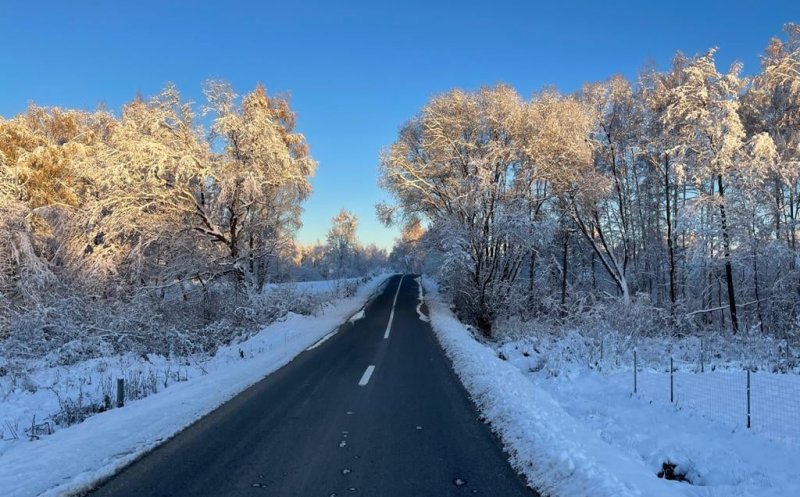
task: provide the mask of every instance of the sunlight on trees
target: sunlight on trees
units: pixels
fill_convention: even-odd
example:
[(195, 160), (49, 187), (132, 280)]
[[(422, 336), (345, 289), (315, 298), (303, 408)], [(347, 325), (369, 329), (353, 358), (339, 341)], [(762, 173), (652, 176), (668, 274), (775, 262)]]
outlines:
[[(262, 85), (239, 99), (227, 83), (212, 80), (205, 85), (207, 101), (201, 112), (211, 121), (208, 133), (198, 123), (194, 104), (184, 101), (175, 87), (169, 84), (161, 93), (149, 99), (137, 98), (122, 108), (119, 118), (104, 110), (89, 112), (31, 107), (23, 114), (0, 122), (0, 324), (0, 336), (23, 329), (48, 339), (48, 323), (36, 319), (54, 311), (65, 324), (91, 321), (93, 302), (111, 300), (118, 304), (153, 297), (162, 301), (201, 302), (207, 319), (213, 293), (229, 287), (237, 294), (257, 293), (274, 273), (276, 261), (291, 257), (302, 203), (312, 191), (309, 181), (316, 167), (303, 136), (294, 131), (295, 117), (286, 98), (268, 95)], [(27, 317), (10, 323), (11, 314)]]
[[(455, 90), (435, 97), (400, 130), (397, 139), (381, 157), (381, 185), (393, 195), (396, 204), (377, 206), (383, 222), (426, 227), (412, 249), (425, 255), (425, 267), (439, 273), (462, 316), (490, 335), (493, 322), (512, 316), (551, 318), (560, 322), (597, 306), (652, 306), (654, 314), (665, 310), (672, 325), (729, 327), (734, 333), (755, 328), (776, 333), (794, 333), (800, 287), (797, 259), (800, 129), (800, 29), (792, 24), (786, 26), (787, 40), (772, 39), (763, 58), (762, 71), (751, 80), (741, 76), (740, 64), (723, 73), (716, 68), (715, 49), (689, 59), (678, 53), (668, 71), (645, 70), (634, 83), (618, 75), (604, 82), (587, 84), (574, 95), (562, 95), (550, 88), (525, 101), (508, 86), (486, 87), (474, 92)], [(400, 242), (397, 257), (406, 258), (411, 245)]]

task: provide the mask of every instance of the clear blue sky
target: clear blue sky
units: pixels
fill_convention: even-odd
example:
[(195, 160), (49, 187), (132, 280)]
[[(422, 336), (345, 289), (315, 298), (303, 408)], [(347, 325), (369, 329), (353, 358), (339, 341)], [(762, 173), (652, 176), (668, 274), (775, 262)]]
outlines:
[(397, 232), (383, 228), (375, 219), (373, 205), (386, 196), (377, 188), (378, 151), (393, 141), (398, 127), (435, 94), (454, 87), (473, 88), (502, 81), (513, 85), (525, 96), (547, 84), (571, 92), (587, 81), (602, 80), (617, 72), (632, 77), (649, 61), (664, 69), (677, 49), (692, 55), (718, 45), (720, 63), (726, 67), (735, 59), (743, 61), (747, 73), (758, 68), (758, 57), (772, 36), (780, 34), (785, 21), (800, 22), (800, 1), (635, 1), (474, 2), (396, 1), (261, 2), (93, 1), (0, 1), (0, 115), (9, 117), (22, 111), (30, 100), (42, 105), (93, 108), (100, 102), (115, 110), (139, 91), (151, 96), (170, 80), (189, 98), (200, 102), (200, 82), (210, 77), (226, 78), (241, 94), (262, 81), (270, 91), (289, 92), (303, 131), (320, 166), (313, 183), (316, 192), (306, 205), (300, 239), (306, 243), (325, 236), (332, 216), (343, 206), (360, 216), (360, 239), (390, 247)]

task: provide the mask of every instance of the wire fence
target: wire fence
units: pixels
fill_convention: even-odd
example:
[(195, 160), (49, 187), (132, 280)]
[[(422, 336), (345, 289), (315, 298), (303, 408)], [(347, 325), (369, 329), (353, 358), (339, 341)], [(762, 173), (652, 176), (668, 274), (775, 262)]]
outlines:
[(673, 357), (663, 357), (660, 364), (653, 364), (652, 360), (645, 366), (634, 348), (631, 360), (631, 390), (636, 396), (654, 403), (671, 405), (678, 409), (695, 412), (725, 424), (733, 430), (751, 430), (767, 438), (792, 445), (800, 445), (800, 375), (762, 370), (750, 366), (721, 368), (707, 366), (701, 354), (697, 361), (677, 360)]

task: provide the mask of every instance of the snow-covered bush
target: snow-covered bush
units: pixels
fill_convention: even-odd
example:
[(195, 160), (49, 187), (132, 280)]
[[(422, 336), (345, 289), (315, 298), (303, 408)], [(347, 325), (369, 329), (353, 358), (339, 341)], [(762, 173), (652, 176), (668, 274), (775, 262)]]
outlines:
[(637, 352), (638, 367), (664, 371), (668, 366), (670, 357), (683, 368), (712, 370), (722, 368), (761, 370), (772, 372), (800, 372), (800, 343), (754, 332), (733, 337), (726, 333), (708, 332), (677, 334), (669, 327), (644, 333), (635, 327), (628, 326), (618, 330), (605, 323), (599, 325), (593, 318), (580, 323), (561, 324), (537, 320), (527, 321), (513, 318), (497, 323), (497, 347), (502, 357), (519, 363), (522, 368), (534, 371), (543, 371), (552, 376), (578, 371), (586, 368), (608, 371), (619, 369), (627, 370), (633, 368), (633, 350)]

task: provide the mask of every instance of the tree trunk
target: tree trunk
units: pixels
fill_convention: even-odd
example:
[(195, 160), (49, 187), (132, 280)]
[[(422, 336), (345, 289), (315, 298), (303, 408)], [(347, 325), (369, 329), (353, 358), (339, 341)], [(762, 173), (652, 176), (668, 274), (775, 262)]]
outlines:
[(674, 312), (674, 308), (676, 300), (675, 281), (675, 267), (674, 248), (672, 230), (672, 221), (670, 201), (669, 166), (669, 155), (665, 154), (665, 173), (664, 177), (665, 183), (666, 214), (667, 236), (667, 240), (669, 256), (669, 286), (671, 306), (671, 312)]
[(759, 321), (760, 330), (763, 335), (764, 332), (764, 321), (763, 316), (760, 296), (759, 289), (759, 277), (757, 255), (758, 250), (755, 241), (755, 233), (754, 231), (753, 250), (753, 259), (754, 281), (754, 286), (757, 310)]
[(529, 308), (533, 307), (534, 291), (535, 265), (536, 263), (536, 251), (532, 249), (530, 259), (530, 263), (528, 275), (529, 276), (528, 293)]
[(564, 237), (562, 259), (562, 270), (561, 293), (560, 313), (562, 318), (566, 316), (567, 275), (568, 267), (568, 249), (569, 235), (568, 231), (564, 231)]
[(728, 230), (725, 206), (724, 201), (724, 191), (722, 175), (717, 175), (717, 180), (720, 199), (720, 206), (721, 224), (723, 239), (723, 244), (728, 296), (733, 334), (739, 333), (739, 323), (737, 314), (735, 293), (730, 252), (730, 239)]

